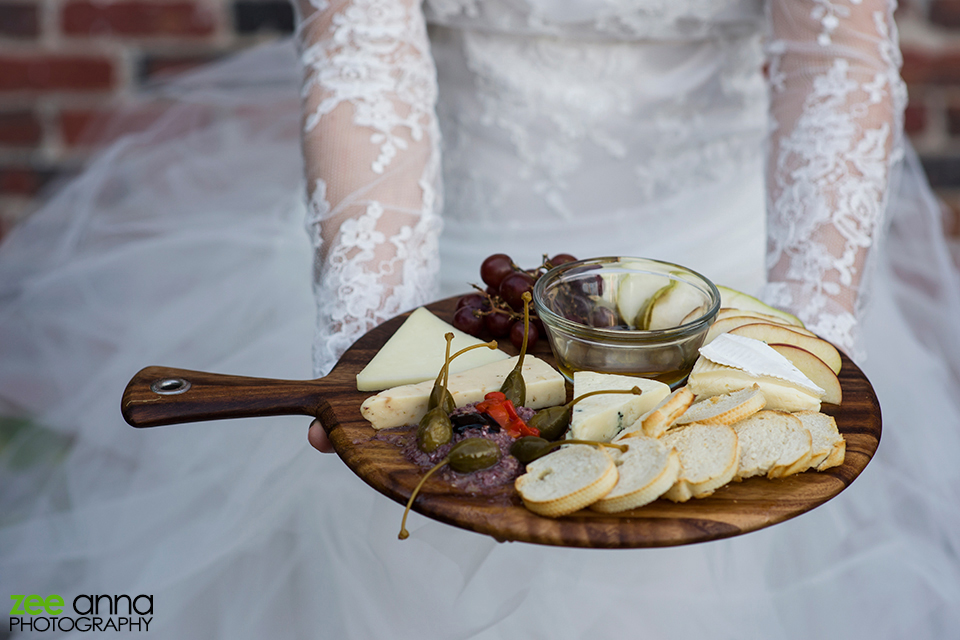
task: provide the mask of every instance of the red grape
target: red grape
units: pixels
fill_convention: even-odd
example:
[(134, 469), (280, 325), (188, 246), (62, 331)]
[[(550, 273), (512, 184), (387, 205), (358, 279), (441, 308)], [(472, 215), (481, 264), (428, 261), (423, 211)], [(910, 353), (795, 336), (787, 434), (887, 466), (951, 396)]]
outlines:
[(553, 267), (563, 264), (576, 261), (575, 257), (569, 254), (559, 254), (549, 259), (549, 264)]
[[(510, 339), (512, 343), (517, 349), (521, 349), (523, 340), (524, 324), (522, 320), (514, 322), (510, 332)], [(539, 333), (534, 323), (530, 322), (527, 349), (531, 351), (539, 338)]]
[(453, 326), (459, 330), (474, 336), (479, 336), (482, 332), (485, 325), (483, 317), (479, 317), (474, 314), (474, 308), (463, 307), (457, 310), (453, 318)]
[(590, 314), (590, 325), (599, 328), (611, 328), (616, 326), (618, 322), (617, 314), (609, 308), (602, 306), (596, 306)]
[(486, 297), (478, 293), (472, 293), (462, 296), (457, 303), (457, 310), (465, 307), (471, 309), (483, 309), (486, 303)]
[(494, 312), (484, 316), (487, 330), (496, 338), (505, 336), (509, 333), (514, 322), (510, 315), (506, 313)]
[(522, 312), (524, 303), (522, 297), (525, 292), (532, 292), (534, 281), (533, 277), (526, 273), (522, 272), (514, 272), (503, 279), (500, 285), (499, 290), (500, 295), (517, 313)]
[(493, 254), (484, 260), (480, 268), (480, 274), (483, 282), (490, 286), (495, 288), (499, 287), (505, 277), (514, 272), (513, 263), (511, 258), (505, 254)]

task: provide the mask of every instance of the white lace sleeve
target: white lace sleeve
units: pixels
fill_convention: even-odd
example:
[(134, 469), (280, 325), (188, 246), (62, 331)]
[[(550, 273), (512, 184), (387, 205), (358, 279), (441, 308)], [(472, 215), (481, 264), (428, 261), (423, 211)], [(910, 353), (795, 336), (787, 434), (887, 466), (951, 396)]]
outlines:
[(314, 355), (316, 375), (323, 376), (358, 337), (382, 321), (437, 296), (440, 189), (439, 131), (435, 112), (437, 84), (423, 17), (418, 0), (299, 0), (298, 40), (303, 68), (303, 150), (309, 202), (309, 226), (315, 249), (314, 287), (318, 310)]
[(866, 282), (870, 272), (871, 248), (879, 239), (894, 168), (902, 156), (902, 115), (906, 102), (906, 89), (899, 76), (900, 56), (893, 16), (894, 0), (771, 0), (768, 9), (771, 35), (768, 44), (772, 120), (767, 162), (768, 198), (768, 283), (763, 296), (770, 303), (793, 311), (812, 329), (856, 357), (857, 321), (865, 303)]

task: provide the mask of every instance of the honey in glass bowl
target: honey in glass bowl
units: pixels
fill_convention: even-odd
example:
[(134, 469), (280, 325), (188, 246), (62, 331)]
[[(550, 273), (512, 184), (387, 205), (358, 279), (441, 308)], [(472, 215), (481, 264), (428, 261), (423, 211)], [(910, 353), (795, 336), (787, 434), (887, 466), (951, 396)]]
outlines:
[(697, 272), (676, 264), (642, 258), (604, 257), (562, 264), (541, 276), (534, 287), (533, 299), (558, 366), (565, 377), (572, 381), (573, 373), (580, 370), (653, 378), (675, 387), (685, 380), (697, 359), (698, 351), (720, 307), (720, 293), (712, 282)]

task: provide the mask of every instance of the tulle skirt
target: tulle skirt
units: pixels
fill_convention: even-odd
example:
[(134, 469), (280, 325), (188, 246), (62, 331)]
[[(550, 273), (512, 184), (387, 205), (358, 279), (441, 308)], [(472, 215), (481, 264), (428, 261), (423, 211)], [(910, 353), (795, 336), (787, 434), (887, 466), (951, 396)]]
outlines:
[[(307, 418), (267, 418), (132, 430), (120, 417), (119, 400), (125, 384), (140, 367), (155, 364), (262, 377), (309, 378), (314, 312), (310, 283), (312, 252), (303, 222), (296, 69), (288, 45), (278, 45), (167, 87), (158, 96), (173, 103), (163, 119), (144, 132), (118, 138), (81, 176), (63, 187), (0, 246), (0, 478), (0, 584), (5, 594), (60, 594), (68, 606), (78, 594), (150, 594), (155, 598), (149, 633), (160, 638), (561, 638), (602, 637), (683, 638), (950, 638), (960, 631), (960, 390), (960, 281), (944, 245), (937, 205), (911, 157), (891, 208), (890, 226), (864, 331), (865, 371), (879, 395), (883, 413), (883, 437), (877, 455), (851, 487), (819, 509), (773, 527), (727, 540), (666, 549), (584, 550), (499, 542), (412, 514), (408, 541), (396, 540), (403, 507), (372, 491), (333, 456), (323, 456), (307, 446)], [(458, 279), (476, 271), (475, 255), (453, 265)], [(704, 272), (724, 255), (696, 255)]]

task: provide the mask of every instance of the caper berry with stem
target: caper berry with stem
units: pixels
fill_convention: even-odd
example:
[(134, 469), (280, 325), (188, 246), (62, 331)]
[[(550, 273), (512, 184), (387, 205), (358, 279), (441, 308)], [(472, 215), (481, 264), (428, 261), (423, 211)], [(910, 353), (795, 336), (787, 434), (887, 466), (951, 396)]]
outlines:
[(526, 398), (526, 386), (522, 374), (523, 363), (528, 343), (530, 321), (529, 314), (529, 305), (533, 296), (528, 292), (523, 292), (522, 297), (524, 305), (524, 335), (518, 360), (514, 369), (505, 378), (500, 390), (513, 404), (516, 407), (524, 406)]
[(642, 395), (640, 388), (636, 386), (629, 390), (597, 390), (579, 396), (566, 405), (559, 405), (543, 409), (539, 411), (527, 421), (528, 426), (537, 429), (542, 437), (548, 440), (557, 440), (564, 434), (572, 418), (572, 409), (575, 404), (588, 397), (601, 394), (629, 394)]
[(428, 411), (438, 406), (445, 410), (448, 414), (456, 409), (456, 404), (451, 394), (447, 389), (450, 363), (458, 357), (471, 350), (484, 347), (496, 349), (498, 345), (495, 339), (489, 342), (472, 345), (461, 349), (451, 356), (449, 352), (454, 335), (448, 332), (445, 336), (447, 343), (444, 365), (441, 369), (428, 400)]
[(627, 451), (630, 445), (594, 441), (578, 440), (574, 439), (552, 442), (536, 436), (525, 436), (517, 440), (511, 445), (510, 453), (522, 463), (527, 464), (545, 455), (555, 448), (569, 444), (580, 444), (615, 448), (623, 452)]
[(402, 540), (410, 536), (405, 526), (408, 513), (423, 484), (436, 471), (448, 463), (454, 471), (461, 473), (470, 473), (492, 467), (500, 461), (500, 448), (495, 442), (482, 438), (467, 438), (453, 445), (448, 454), (426, 473), (417, 484), (408, 501), (402, 519), (401, 528), (398, 537)]

